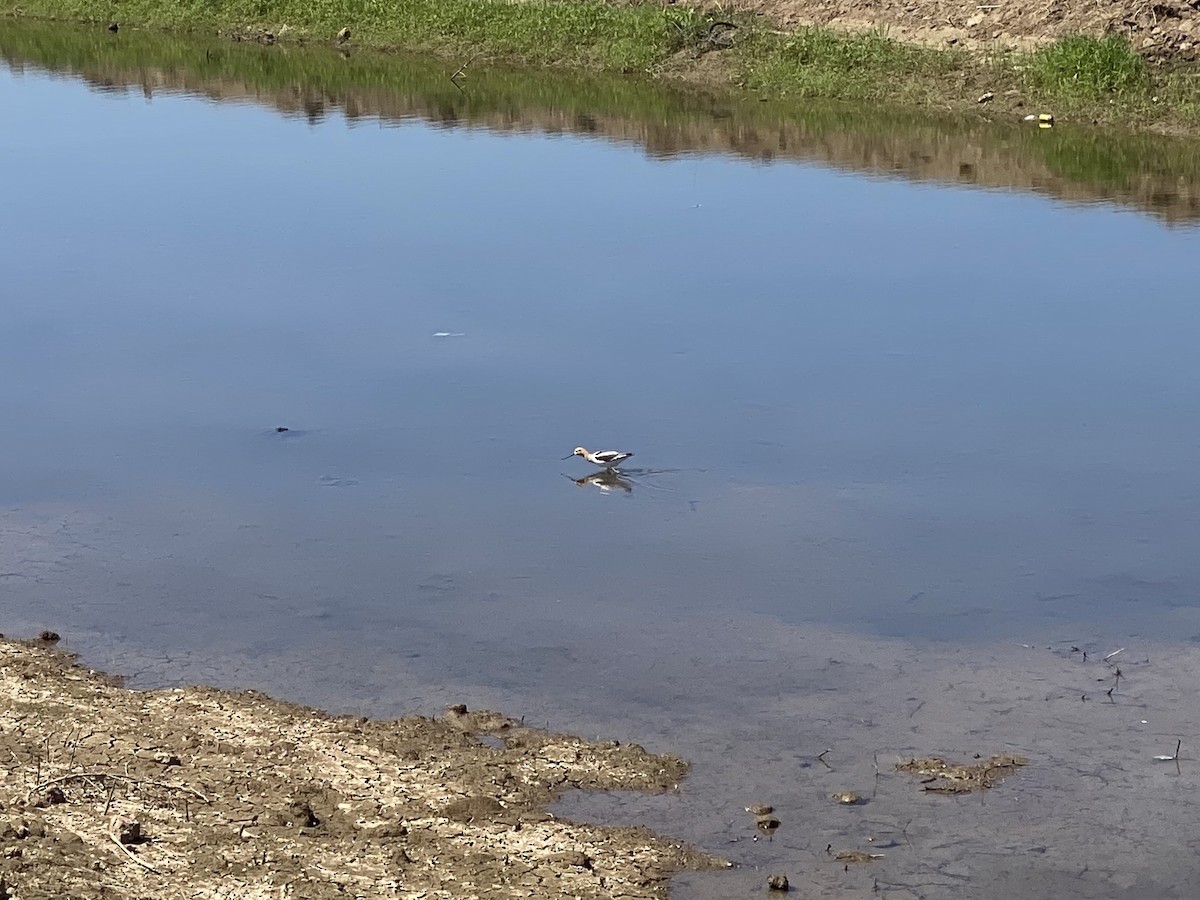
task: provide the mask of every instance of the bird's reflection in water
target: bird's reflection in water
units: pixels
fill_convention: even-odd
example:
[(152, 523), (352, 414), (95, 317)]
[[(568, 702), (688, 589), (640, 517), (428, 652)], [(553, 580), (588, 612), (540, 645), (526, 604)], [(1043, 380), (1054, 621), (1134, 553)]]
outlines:
[(612, 470), (603, 470), (578, 478), (571, 478), (567, 476), (576, 486), (583, 487), (592, 486), (605, 493), (611, 493), (615, 491), (621, 491), (628, 495), (632, 493), (634, 483), (617, 472)]

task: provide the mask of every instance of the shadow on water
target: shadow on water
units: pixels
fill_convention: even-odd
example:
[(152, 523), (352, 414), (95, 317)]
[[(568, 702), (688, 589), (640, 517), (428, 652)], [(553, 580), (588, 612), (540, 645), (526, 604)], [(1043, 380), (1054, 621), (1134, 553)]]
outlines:
[(632, 494), (634, 485), (632, 481), (611, 470), (605, 470), (577, 478), (565, 475), (572, 483), (579, 487), (593, 487), (604, 493), (622, 492), (626, 495)]
[(810, 161), (875, 175), (950, 184), (1028, 191), (1074, 202), (1110, 201), (1152, 214), (1166, 223), (1189, 224), (1200, 221), (1200, 143), (1155, 135), (1115, 133), (1067, 127), (1044, 131), (1007, 123), (835, 105), (759, 103), (752, 98), (723, 97), (627, 78), (605, 78), (472, 67), (465, 90), (452, 82), (445, 62), (320, 48), (282, 48), (137, 33), (90, 30), (9, 21), (0, 32), (0, 53), (15, 72), (26, 66), (78, 76), (103, 91), (184, 92), (220, 100), (252, 101), (316, 124), (331, 115), (388, 122), (417, 118), (442, 127), (575, 134), (640, 145), (652, 157), (669, 158), (690, 153), (729, 154), (748, 159)]
[(669, 493), (670, 489), (654, 482), (654, 477), (679, 472), (679, 469), (622, 468), (602, 470), (589, 473), (581, 477), (575, 477), (564, 473), (564, 477), (579, 487), (596, 489), (605, 494), (621, 493), (627, 496), (632, 494), (635, 487), (647, 492)]

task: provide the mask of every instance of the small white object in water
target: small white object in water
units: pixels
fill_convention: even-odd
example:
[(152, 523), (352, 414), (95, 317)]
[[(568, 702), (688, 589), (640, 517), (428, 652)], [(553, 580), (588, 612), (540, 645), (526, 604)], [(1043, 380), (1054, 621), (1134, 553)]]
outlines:
[(436, 332), (432, 336), (436, 338), (456, 337), (465, 336), (465, 333)]

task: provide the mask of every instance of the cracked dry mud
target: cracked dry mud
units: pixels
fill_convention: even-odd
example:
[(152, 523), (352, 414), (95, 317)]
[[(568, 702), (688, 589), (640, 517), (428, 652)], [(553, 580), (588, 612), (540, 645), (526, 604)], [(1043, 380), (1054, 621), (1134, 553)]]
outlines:
[(44, 645), (0, 640), (0, 893), (17, 900), (44, 898), (272, 898), (285, 897), (510, 898), (665, 898), (667, 877), (675, 869), (725, 866), (724, 862), (643, 829), (590, 826), (557, 819), (544, 810), (563, 789), (665, 791), (674, 789), (687, 767), (681, 760), (613, 742), (600, 743), (526, 727), (501, 715), (452, 707), (443, 718), (406, 717), (392, 722), (335, 716), (252, 693), (197, 687), (149, 692), (131, 690)]

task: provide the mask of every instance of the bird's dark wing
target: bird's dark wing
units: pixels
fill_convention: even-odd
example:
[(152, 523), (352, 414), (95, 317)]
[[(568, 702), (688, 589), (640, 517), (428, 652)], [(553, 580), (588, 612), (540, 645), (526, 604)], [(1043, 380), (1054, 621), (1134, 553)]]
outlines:
[(596, 458), (605, 462), (614, 462), (623, 460), (632, 456), (632, 453), (613, 451), (602, 451), (595, 454)]

